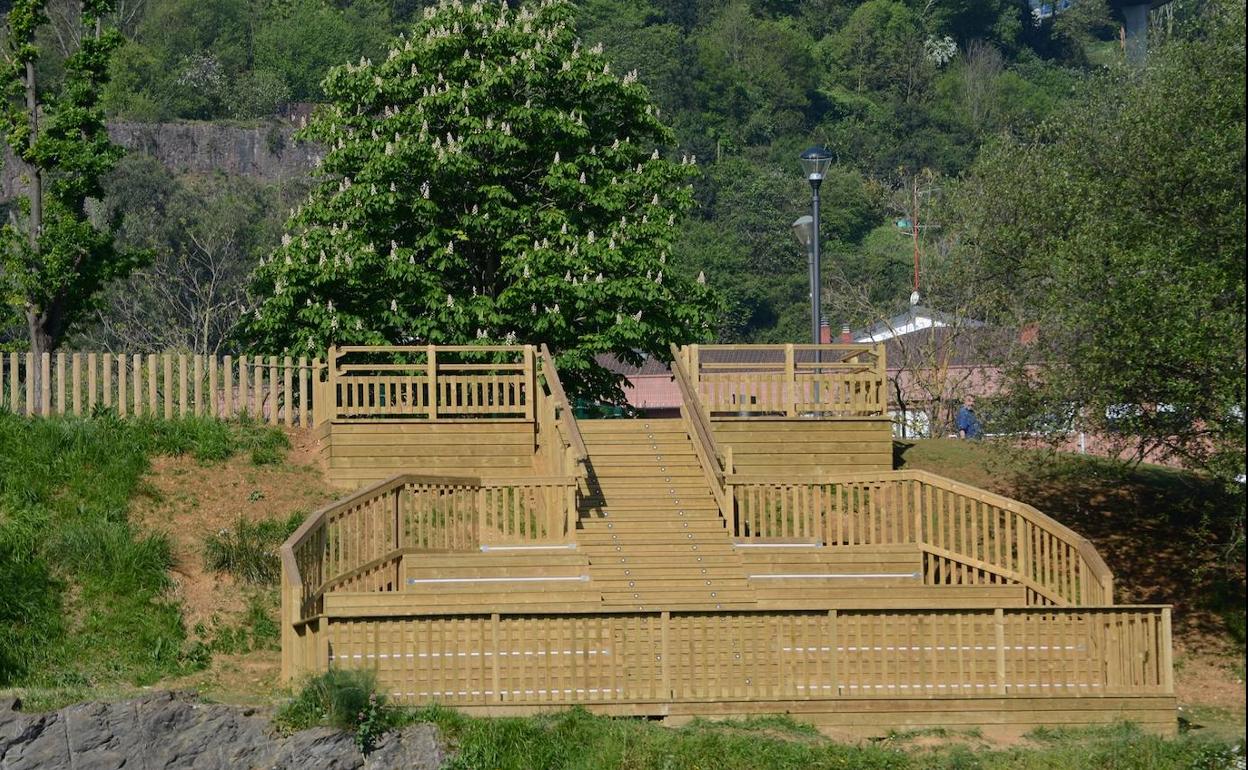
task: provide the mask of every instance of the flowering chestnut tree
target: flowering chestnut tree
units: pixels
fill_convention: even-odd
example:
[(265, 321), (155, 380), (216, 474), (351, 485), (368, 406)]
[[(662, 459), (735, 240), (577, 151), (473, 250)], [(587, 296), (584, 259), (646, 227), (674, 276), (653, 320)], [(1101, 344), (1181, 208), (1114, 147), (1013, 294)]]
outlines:
[(315, 355), (330, 344), (472, 344), (547, 343), (555, 354), (566, 386), (576, 396), (615, 401), (622, 396), (617, 378), (595, 364), (595, 355), (609, 352), (636, 364), (643, 353), (667, 359), (669, 345), (703, 337), (717, 305), (705, 285), (679, 276), (668, 259), (677, 223), (693, 204), (689, 183), (694, 159), (668, 160), (661, 152), (673, 139), (634, 72), (617, 77), (598, 48), (584, 49), (572, 29), (573, 6), (565, 0), (548, 0), (515, 8), (494, 0), (474, 3), (446, 2), (429, 9), (411, 32), (394, 40), (384, 62), (362, 61), (333, 69), (323, 84), (330, 103), (317, 112), (301, 135), (325, 148), (317, 185), (289, 221), (281, 246), (255, 270), (252, 289), (255, 306), (244, 321), (243, 334), (272, 348)]

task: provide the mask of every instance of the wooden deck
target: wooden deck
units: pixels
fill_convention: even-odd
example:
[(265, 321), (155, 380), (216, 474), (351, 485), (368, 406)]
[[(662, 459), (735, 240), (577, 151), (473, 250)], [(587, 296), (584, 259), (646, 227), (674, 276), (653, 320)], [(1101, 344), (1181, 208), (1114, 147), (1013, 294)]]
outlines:
[(549, 354), (528, 347), (479, 351), (388, 348), (381, 354), (408, 358), (400, 363), (347, 363), (331, 350), (327, 380), (316, 384), (333, 479), (346, 486), (373, 482), (312, 516), (283, 547), (283, 672), (288, 678), (333, 667), (372, 667), (391, 698), (410, 703), (437, 701), (482, 714), (525, 713), (579, 703), (602, 713), (647, 715), (671, 720), (788, 712), (831, 733), (858, 735), (912, 727), (974, 725), (993, 733), (1129, 719), (1162, 733), (1175, 731), (1169, 608), (1113, 606), (1113, 576), (1088, 541), (1031, 507), (926, 473), (891, 471), (884, 457), (890, 441), (876, 380), (884, 363), (879, 348), (777, 346), (758, 350), (751, 367), (716, 365), (717, 348), (673, 350), (673, 372), (685, 400), (679, 419), (573, 420)]

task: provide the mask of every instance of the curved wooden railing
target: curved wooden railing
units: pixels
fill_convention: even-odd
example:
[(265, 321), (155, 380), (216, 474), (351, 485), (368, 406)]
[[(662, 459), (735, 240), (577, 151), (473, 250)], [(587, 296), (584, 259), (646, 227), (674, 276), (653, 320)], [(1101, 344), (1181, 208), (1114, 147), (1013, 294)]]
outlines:
[(923, 471), (894, 471), (785, 480), (729, 475), (726, 482), (735, 511), (732, 521), (735, 538), (760, 542), (794, 539), (821, 543), (826, 546), (916, 544), (924, 554), (924, 581), (934, 585), (1020, 584), (1025, 587), (1029, 604), (1066, 605), (1112, 605), (1114, 577), (1091, 542), (1032, 506)]
[(709, 418), (696, 394), (693, 385), (678, 348), (673, 343), (671, 347), (672, 356), (671, 371), (682, 397), (680, 413), (693, 443), (694, 449), (712, 492), (716, 499), (722, 516), (730, 522), (732, 517), (732, 501), (725, 482), (726, 476), (732, 472), (731, 456), (721, 452), (712, 431)]
[(570, 494), (576, 483), (571, 477), (495, 478), (446, 477), (402, 474), (364, 488), (312, 514), (280, 548), (284, 597), (290, 601), (288, 617), (298, 623), (320, 613), (325, 592), (339, 590), (398, 591), (397, 575), (390, 575), (404, 550), (469, 551), (490, 544), (562, 543), (571, 540), (575, 513)]

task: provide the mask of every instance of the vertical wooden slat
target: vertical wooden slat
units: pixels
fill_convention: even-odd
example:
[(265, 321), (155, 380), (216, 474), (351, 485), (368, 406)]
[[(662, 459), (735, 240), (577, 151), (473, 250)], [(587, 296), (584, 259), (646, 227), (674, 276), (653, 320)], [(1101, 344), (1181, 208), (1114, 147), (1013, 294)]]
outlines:
[(278, 358), (274, 355), (270, 355), (269, 360), (269, 386), (270, 400), (268, 422), (272, 425), (278, 424), (279, 418), (278, 412), (280, 391)]
[(56, 413), (64, 415), (66, 411), (66, 375), (65, 368), (66, 356), (63, 351), (58, 351), (56, 355)]
[(71, 355), (71, 391), (70, 398), (73, 416), (82, 416), (82, 387), (81, 354), (76, 352)]
[(237, 413), (241, 416), (247, 416), (250, 414), (249, 403), (249, 396), (250, 392), (248, 384), (249, 373), (248, 372), (248, 356), (242, 353), (238, 358), (238, 386)]
[(185, 353), (178, 353), (178, 417), (183, 418), (187, 417), (188, 399), (188, 383), (187, 358)]
[[(163, 415), (166, 420), (171, 419), (174, 414), (174, 396), (173, 357), (171, 353), (166, 352), (161, 355), (163, 377), (160, 384), (163, 395)], [(153, 373), (153, 382), (155, 382), (155, 373)]]
[(309, 427), (309, 405), (310, 395), (307, 358), (301, 355), (298, 360), (298, 387), (299, 403), (298, 422), (301, 428), (305, 428)]
[(226, 355), (223, 359), (223, 369), (222, 373), (223, 389), (223, 411), (220, 416), (226, 419), (232, 418), (235, 414), (233, 380), (233, 361), (232, 356)]
[[(283, 360), (283, 397), (282, 401), (283, 413), (283, 424), (288, 427), (292, 426), (294, 419), (294, 401), (292, 400), (293, 380), (294, 374), (292, 360), (291, 356), (285, 356)], [(274, 410), (274, 418), (276, 422), (277, 407), (275, 403)]]

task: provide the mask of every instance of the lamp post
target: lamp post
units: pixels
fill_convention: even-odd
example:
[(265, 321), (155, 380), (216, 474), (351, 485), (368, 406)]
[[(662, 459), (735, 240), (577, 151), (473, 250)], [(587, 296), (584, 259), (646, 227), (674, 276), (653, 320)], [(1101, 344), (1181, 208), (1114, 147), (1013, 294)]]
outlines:
[(808, 224), (800, 224), (808, 217), (803, 217), (793, 224), (799, 239), (808, 247), (810, 266), (812, 343), (818, 345), (820, 341), (821, 314), (820, 305), (820, 241), (819, 237), (820, 217), (820, 186), (832, 159), (831, 153), (820, 145), (808, 149), (801, 154), (800, 159), (801, 165), (812, 190), (812, 206)]

